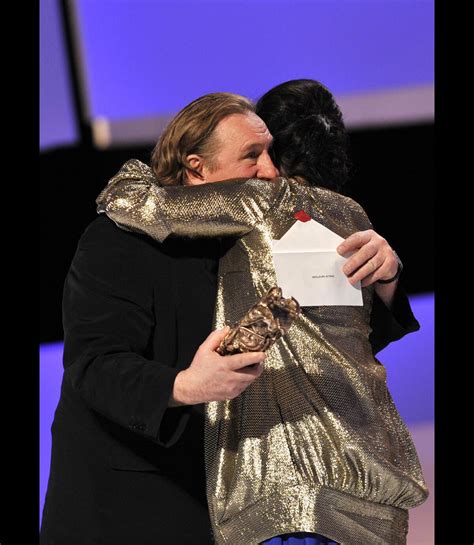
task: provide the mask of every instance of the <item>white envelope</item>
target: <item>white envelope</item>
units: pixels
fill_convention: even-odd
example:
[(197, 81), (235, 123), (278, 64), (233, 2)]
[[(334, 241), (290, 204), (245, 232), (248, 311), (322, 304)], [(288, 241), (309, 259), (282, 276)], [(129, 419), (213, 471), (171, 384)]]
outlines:
[(329, 306), (338, 305), (363, 306), (360, 281), (353, 286), (341, 270), (348, 257), (342, 257), (337, 253), (336, 248), (344, 239), (319, 223), (312, 219), (305, 222), (297, 221), (280, 240), (273, 240), (272, 245), (273, 256), (278, 284), (282, 289), (284, 297), (293, 297), (299, 302), (300, 306)]

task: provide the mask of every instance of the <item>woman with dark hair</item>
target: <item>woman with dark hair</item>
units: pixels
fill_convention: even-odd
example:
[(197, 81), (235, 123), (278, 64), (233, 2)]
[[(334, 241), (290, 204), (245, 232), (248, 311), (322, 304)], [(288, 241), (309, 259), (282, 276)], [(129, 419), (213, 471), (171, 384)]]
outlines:
[[(346, 263), (351, 268), (361, 265), (352, 278), (361, 279), (363, 306), (306, 306), (288, 331), (267, 353), (263, 373), (236, 398), (206, 403), (205, 438), (206, 485), (211, 523), (217, 545), (333, 544), (358, 545), (364, 544), (405, 545), (408, 526), (408, 509), (423, 503), (428, 493), (413, 442), (387, 390), (385, 369), (373, 355), (378, 350), (370, 343), (371, 317), (376, 291), (384, 301), (392, 300), (400, 268), (395, 275), (397, 261), (387, 243), (373, 231), (369, 219), (358, 203), (334, 190), (342, 187), (348, 176), (346, 135), (340, 112), (330, 93), (316, 81), (300, 80), (280, 85), (262, 97), (257, 106), (259, 114), (266, 117), (274, 137), (274, 157), (282, 173), (292, 178), (227, 180), (221, 183), (208, 183), (204, 180), (191, 186), (160, 186), (151, 169), (137, 160), (128, 161), (97, 198), (98, 209), (124, 229), (144, 233), (162, 243), (169, 235), (192, 237), (235, 237), (219, 260), (218, 287), (213, 329), (235, 323), (277, 283), (272, 254), (272, 240), (281, 238), (300, 218), (294, 213), (300, 210), (346, 240), (339, 247), (341, 253), (358, 250)], [(367, 236), (373, 240), (371, 256), (364, 252)], [(416, 321), (411, 331), (420, 328)]]
[[(285, 82), (274, 87), (257, 100), (255, 112), (262, 118), (273, 137), (273, 144), (269, 154), (282, 177), (290, 177), (310, 186), (316, 186), (334, 191), (340, 194), (345, 194), (352, 168), (352, 162), (349, 155), (350, 149), (350, 142), (341, 111), (332, 94), (322, 83), (311, 79), (298, 79)], [(376, 294), (371, 315), (371, 324), (372, 332), (370, 338), (375, 354), (388, 343), (380, 337), (381, 329), (380, 324), (386, 317), (391, 324), (392, 340), (399, 340), (404, 334), (418, 330), (419, 326), (411, 311), (406, 293), (396, 282), (387, 284), (379, 279), (375, 287)], [(342, 254), (358, 248), (363, 244), (382, 242), (376, 232), (370, 230), (363, 235), (366, 238), (351, 248), (347, 246), (353, 239), (346, 241), (343, 253), (342, 247), (337, 250)], [(352, 261), (350, 273), (359, 271)], [(402, 266), (396, 253), (400, 273)]]
[[(349, 156), (349, 138), (340, 109), (330, 91), (320, 82), (310, 79), (298, 79), (285, 82), (274, 87), (260, 98), (256, 104), (256, 113), (263, 119), (274, 139), (270, 154), (281, 176), (296, 179), (307, 185), (325, 188), (343, 194), (348, 182), (352, 166)], [(265, 541), (260, 545), (332, 545), (337, 543), (323, 536), (307, 533), (295, 533), (275, 537)], [(411, 323), (407, 333), (418, 329), (416, 322), (406, 309), (409, 304), (402, 289), (398, 287), (396, 306), (405, 308), (405, 315)], [(371, 315), (371, 330), (376, 333), (380, 316), (384, 309), (383, 305), (374, 312), (374, 306)], [(388, 303), (393, 303), (392, 297), (384, 299)], [(374, 305), (379, 303), (375, 295)]]

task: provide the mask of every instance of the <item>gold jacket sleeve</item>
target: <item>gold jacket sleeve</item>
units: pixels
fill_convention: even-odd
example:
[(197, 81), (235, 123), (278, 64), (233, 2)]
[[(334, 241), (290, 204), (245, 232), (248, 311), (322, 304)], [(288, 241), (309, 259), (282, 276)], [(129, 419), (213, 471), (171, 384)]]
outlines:
[(140, 161), (133, 159), (124, 164), (120, 170), (108, 183), (96, 200), (98, 213), (104, 213), (118, 225), (127, 230), (144, 233), (162, 243), (170, 234), (189, 237), (242, 236), (251, 230), (277, 201), (284, 190), (287, 181), (282, 177), (271, 181), (256, 179), (237, 179), (191, 186), (159, 186), (150, 168)]

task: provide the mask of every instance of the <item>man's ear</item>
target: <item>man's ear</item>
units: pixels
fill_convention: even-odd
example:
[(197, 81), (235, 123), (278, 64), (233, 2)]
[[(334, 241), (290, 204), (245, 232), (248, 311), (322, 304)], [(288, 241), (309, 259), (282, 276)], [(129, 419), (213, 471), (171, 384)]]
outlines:
[(205, 177), (206, 171), (202, 157), (196, 154), (191, 154), (186, 157), (187, 162), (191, 168), (200, 173), (202, 177), (199, 177), (196, 173), (189, 169), (187, 169), (187, 176), (189, 185), (196, 185), (206, 183)]

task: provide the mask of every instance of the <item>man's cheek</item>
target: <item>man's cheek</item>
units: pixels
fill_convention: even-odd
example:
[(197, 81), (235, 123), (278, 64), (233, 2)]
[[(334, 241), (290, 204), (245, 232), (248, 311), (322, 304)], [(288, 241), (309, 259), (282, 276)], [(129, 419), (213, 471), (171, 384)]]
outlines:
[(258, 170), (256, 166), (249, 166), (244, 169), (245, 171), (244, 177), (252, 178), (256, 177)]

